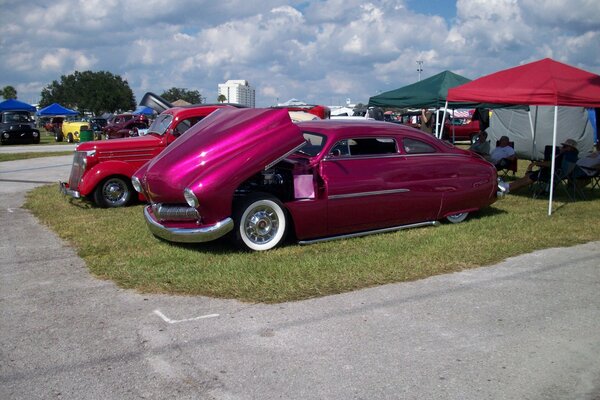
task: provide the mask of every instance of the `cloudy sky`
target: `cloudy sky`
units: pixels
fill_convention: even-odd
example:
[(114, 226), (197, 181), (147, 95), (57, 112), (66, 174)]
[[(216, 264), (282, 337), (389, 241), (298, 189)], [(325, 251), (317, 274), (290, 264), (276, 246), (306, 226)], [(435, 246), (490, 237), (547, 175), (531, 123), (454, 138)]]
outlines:
[(217, 84), (229, 79), (246, 79), (256, 90), (256, 106), (267, 106), (293, 98), (326, 105), (340, 105), (349, 97), (353, 102), (367, 102), (370, 96), (418, 81), (417, 60), (423, 60), (422, 79), (447, 69), (472, 79), (502, 69), (548, 57), (600, 74), (600, 3), (596, 0), (372, 0), (257, 0), (55, 0), (51, 1), (0, 0), (0, 88), (10, 84), (17, 89), (19, 99), (32, 103), (39, 101), (41, 88), (76, 70), (108, 71), (126, 78), (139, 101), (146, 91), (160, 92), (174, 86), (200, 91), (208, 102), (216, 102)]

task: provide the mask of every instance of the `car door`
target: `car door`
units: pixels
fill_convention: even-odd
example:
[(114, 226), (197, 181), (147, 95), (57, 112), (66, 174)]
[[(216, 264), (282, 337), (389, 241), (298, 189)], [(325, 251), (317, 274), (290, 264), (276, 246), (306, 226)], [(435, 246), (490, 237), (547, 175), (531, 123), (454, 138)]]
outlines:
[(414, 160), (398, 151), (398, 138), (388, 137), (375, 137), (373, 138), (350, 138), (336, 143), (322, 162), (320, 173), (325, 183), (327, 196), (328, 233), (333, 235), (348, 232), (381, 228), (427, 220), (439, 210), (441, 195), (426, 188), (421, 182), (425, 171), (416, 172), (411, 166)]

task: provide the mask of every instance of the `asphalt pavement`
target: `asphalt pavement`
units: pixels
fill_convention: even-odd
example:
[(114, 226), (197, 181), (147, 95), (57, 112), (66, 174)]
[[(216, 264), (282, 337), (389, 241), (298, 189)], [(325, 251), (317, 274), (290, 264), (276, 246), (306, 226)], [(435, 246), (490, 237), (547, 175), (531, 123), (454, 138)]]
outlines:
[(555, 248), (515, 257), (494, 265), (412, 282), (387, 285), (334, 296), (276, 305), (251, 304), (200, 297), (141, 294), (116, 287), (112, 282), (92, 277), (73, 249), (21, 207), (26, 191), (40, 184), (68, 178), (71, 156), (62, 156), (0, 163), (0, 388), (0, 399), (345, 399), (600, 399), (600, 242), (565, 248)]

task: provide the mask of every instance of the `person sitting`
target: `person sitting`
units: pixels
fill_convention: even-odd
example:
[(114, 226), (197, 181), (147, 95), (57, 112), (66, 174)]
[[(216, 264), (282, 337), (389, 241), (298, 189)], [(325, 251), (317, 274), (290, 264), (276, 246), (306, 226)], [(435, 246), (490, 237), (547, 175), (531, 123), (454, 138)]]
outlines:
[[(546, 182), (550, 182), (551, 166), (551, 161), (532, 161), (527, 168), (525, 176), (509, 183), (507, 182), (499, 182), (500, 188), (506, 193), (512, 192), (538, 181)], [(570, 163), (576, 163), (578, 159), (578, 155), (577, 142), (573, 139), (568, 139), (563, 143), (561, 143), (561, 148), (555, 159), (555, 167), (563, 170), (567, 170)], [(533, 167), (540, 167), (540, 169), (534, 171)]]
[(500, 170), (509, 167), (516, 158), (516, 154), (514, 150), (510, 145), (510, 139), (506, 136), (502, 136), (499, 140), (498, 146), (491, 152), (490, 156), (490, 160), (496, 167), (496, 169)]
[(600, 169), (600, 143), (599, 141), (596, 145), (596, 151), (583, 158), (579, 159), (573, 172), (573, 177), (577, 179), (586, 178), (592, 177), (597, 174)]
[(478, 135), (477, 140), (470, 146), (469, 150), (486, 158), (490, 158), (490, 143), (487, 139), (488, 136), (486, 131), (481, 130)]

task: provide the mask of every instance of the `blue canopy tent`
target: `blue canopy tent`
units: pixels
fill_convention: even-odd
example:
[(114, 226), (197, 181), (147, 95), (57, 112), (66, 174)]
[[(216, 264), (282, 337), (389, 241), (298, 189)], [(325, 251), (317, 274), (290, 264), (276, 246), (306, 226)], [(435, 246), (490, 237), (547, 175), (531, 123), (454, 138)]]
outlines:
[(42, 116), (58, 116), (56, 115), (64, 116), (68, 116), (80, 114), (78, 112), (64, 107), (57, 103), (54, 103), (38, 111), (35, 115)]
[(21, 110), (26, 111), (33, 112), (37, 111), (35, 107), (29, 104), (19, 101), (15, 99), (9, 99), (2, 102), (0, 102), (0, 111), (8, 111)]
[(138, 106), (138, 107), (133, 113), (133, 114), (140, 115), (140, 114), (147, 115), (152, 115), (155, 113), (154, 110), (148, 107), (142, 106)]

